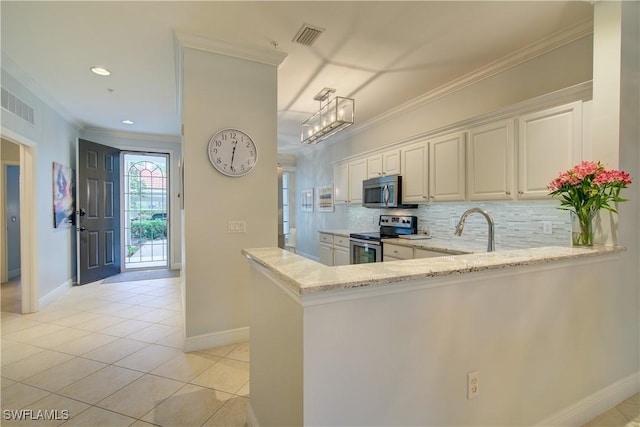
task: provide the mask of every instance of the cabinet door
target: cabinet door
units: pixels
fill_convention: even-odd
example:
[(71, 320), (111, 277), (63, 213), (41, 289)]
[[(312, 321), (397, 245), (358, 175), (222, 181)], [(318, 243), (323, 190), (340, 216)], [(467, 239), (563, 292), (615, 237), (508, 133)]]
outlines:
[(429, 258), (445, 256), (451, 255), (451, 254), (444, 252), (435, 251), (424, 249), (415, 248), (414, 251), (414, 259), (418, 259)]
[(362, 203), (362, 183), (367, 177), (367, 159), (361, 159), (349, 163), (349, 195), (348, 202), (355, 204)]
[(393, 258), (395, 260), (401, 259), (402, 260), (413, 259), (413, 248), (405, 246), (384, 243), (383, 248), (383, 259), (386, 260), (389, 258)]
[(321, 244), (319, 246), (320, 263), (321, 263), (328, 266), (333, 266), (333, 245)]
[(341, 163), (334, 166), (334, 204), (344, 204), (348, 203), (349, 191), (349, 163)]
[(527, 199), (548, 197), (547, 184), (561, 172), (568, 169), (581, 160), (582, 128), (582, 102), (573, 103), (529, 114), (518, 118), (519, 131), (518, 150), (518, 197)]
[(400, 150), (392, 150), (382, 154), (383, 175), (401, 175), (401, 161)]
[(513, 119), (510, 119), (485, 125), (470, 129), (467, 150), (467, 187), (470, 200), (506, 200), (515, 198), (513, 186), (514, 181), (514, 146)]
[(455, 133), (432, 140), (429, 144), (429, 199), (436, 201), (465, 201), (465, 133)]
[(383, 175), (383, 157), (381, 153), (367, 157), (367, 178), (374, 178), (379, 177)]
[(429, 151), (427, 142), (420, 142), (401, 149), (402, 185), (403, 203), (415, 203), (426, 202), (428, 199), (428, 157)]
[(333, 251), (333, 265), (335, 266), (346, 265), (350, 265), (349, 249), (344, 247), (334, 246)]

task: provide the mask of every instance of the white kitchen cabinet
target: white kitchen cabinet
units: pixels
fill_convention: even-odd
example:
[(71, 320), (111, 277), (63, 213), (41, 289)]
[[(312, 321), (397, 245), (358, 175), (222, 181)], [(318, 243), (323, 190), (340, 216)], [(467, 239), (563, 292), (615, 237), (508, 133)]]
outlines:
[(413, 248), (405, 246), (383, 243), (383, 261), (391, 261), (402, 260), (413, 259), (414, 255), (413, 252)]
[(390, 175), (397, 175), (401, 174), (401, 170), (400, 149), (395, 149), (385, 152), (379, 153), (372, 155), (367, 158), (367, 177), (372, 178)]
[(349, 246), (349, 238), (341, 236), (333, 236), (333, 266), (350, 265)]
[(402, 203), (419, 203), (428, 201), (429, 192), (428, 181), (428, 162), (429, 148), (428, 141), (424, 141), (401, 148), (401, 155), (402, 179)]
[(362, 204), (362, 183), (367, 177), (367, 163), (366, 159), (359, 159), (349, 163), (349, 203), (354, 204)]
[(414, 259), (430, 258), (451, 255), (450, 253), (430, 250), (417, 248), (414, 248)]
[(514, 153), (514, 119), (509, 119), (476, 127), (469, 130), (467, 150), (467, 182), (468, 196), (470, 200), (510, 200), (516, 197), (514, 188), (515, 176), (514, 164), (515, 160)]
[(362, 183), (367, 177), (367, 159), (364, 158), (348, 162), (339, 163), (334, 166), (334, 204), (362, 203)]
[(465, 191), (465, 132), (461, 132), (443, 136), (429, 141), (429, 200), (434, 201), (464, 201), (466, 196)]
[(334, 236), (329, 233), (319, 233), (319, 251), (320, 263), (324, 264), (328, 266), (333, 266), (333, 260), (334, 256), (333, 251), (333, 246)]
[(334, 204), (347, 204), (349, 199), (349, 164), (345, 162), (334, 165)]
[(465, 200), (465, 135), (463, 131), (438, 137), (404, 147), (401, 151), (403, 203), (421, 203), (429, 201), (442, 201)]
[(518, 117), (518, 197), (523, 199), (542, 198), (548, 197), (547, 185), (562, 171), (569, 169), (581, 160), (582, 154), (582, 101), (567, 104)]

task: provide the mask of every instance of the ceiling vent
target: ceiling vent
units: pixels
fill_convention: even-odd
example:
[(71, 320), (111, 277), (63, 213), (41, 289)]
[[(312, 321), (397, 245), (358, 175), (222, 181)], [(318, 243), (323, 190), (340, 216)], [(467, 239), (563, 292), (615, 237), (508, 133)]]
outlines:
[(29, 105), (13, 94), (2, 87), (1, 92), (1, 107), (17, 116), (26, 121), (32, 125), (34, 125), (34, 109)]
[(292, 40), (292, 41), (303, 45), (310, 46), (314, 43), (319, 36), (325, 31), (323, 28), (316, 27), (305, 23), (299, 30)]

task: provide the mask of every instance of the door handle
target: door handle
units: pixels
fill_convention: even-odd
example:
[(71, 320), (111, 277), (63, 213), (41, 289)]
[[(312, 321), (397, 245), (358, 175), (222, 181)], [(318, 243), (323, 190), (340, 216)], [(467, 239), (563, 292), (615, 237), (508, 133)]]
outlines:
[(80, 232), (85, 231), (86, 231), (86, 227), (79, 227), (79, 231), (82, 231)]

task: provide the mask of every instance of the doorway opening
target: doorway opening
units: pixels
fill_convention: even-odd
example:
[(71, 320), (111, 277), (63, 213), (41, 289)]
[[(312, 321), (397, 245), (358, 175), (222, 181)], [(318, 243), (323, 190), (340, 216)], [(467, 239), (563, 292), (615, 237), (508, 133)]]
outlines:
[(20, 226), (20, 185), (19, 146), (3, 140), (3, 149), (8, 147), (8, 143), (16, 149), (18, 162), (2, 159), (3, 187), (3, 219), (2, 224), (6, 233), (3, 237), (2, 281), (1, 290), (2, 312), (22, 313), (21, 289)]
[(168, 268), (169, 236), (168, 181), (169, 166), (169, 155), (150, 153), (124, 152), (123, 157), (123, 198), (122, 202), (123, 234), (123, 271), (159, 268)]

